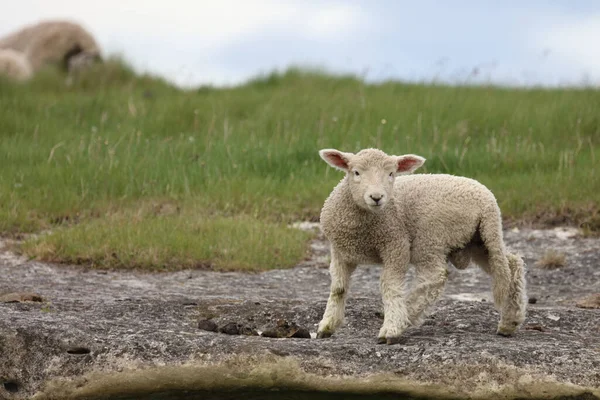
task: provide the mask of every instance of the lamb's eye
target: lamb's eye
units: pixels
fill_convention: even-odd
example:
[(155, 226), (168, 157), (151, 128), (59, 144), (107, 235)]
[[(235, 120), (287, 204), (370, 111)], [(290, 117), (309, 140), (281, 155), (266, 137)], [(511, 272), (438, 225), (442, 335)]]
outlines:
[(355, 176), (359, 176), (361, 174), (357, 171), (354, 171)]
[(389, 175), (389, 177), (393, 177), (393, 173), (392, 171)]

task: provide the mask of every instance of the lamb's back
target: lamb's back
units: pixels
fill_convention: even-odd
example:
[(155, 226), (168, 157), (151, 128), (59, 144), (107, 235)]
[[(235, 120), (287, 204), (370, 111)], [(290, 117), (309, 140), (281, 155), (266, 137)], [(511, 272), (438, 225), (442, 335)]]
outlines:
[(426, 232), (430, 234), (455, 228), (460, 229), (464, 227), (469, 231), (475, 229), (483, 212), (498, 210), (494, 195), (484, 185), (470, 178), (441, 174), (414, 174), (397, 177), (395, 183), (395, 190), (396, 206), (401, 214), (408, 230), (414, 236), (417, 231)]

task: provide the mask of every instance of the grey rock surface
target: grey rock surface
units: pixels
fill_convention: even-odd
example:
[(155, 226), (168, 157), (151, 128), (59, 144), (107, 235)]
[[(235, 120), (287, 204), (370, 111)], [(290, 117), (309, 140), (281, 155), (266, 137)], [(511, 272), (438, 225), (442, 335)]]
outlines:
[[(450, 279), (443, 297), (422, 326), (409, 329), (398, 346), (376, 345), (376, 335), (382, 322), (379, 289), (379, 266), (359, 266), (353, 277), (347, 311), (347, 324), (329, 339), (271, 338), (247, 335), (230, 335), (198, 329), (198, 321), (209, 319), (220, 327), (232, 323), (256, 329), (259, 333), (283, 319), (309, 329), (313, 338), (328, 296), (327, 243), (320, 238), (312, 243), (312, 256), (295, 268), (254, 274), (210, 272), (198, 270), (156, 274), (96, 270), (27, 261), (5, 250), (0, 253), (0, 295), (11, 293), (37, 293), (45, 302), (24, 302), (0, 303), (0, 399), (53, 398), (197, 398), (190, 394), (221, 387), (296, 388), (304, 392), (314, 390), (405, 393), (414, 397), (477, 398), (600, 398), (600, 310), (576, 307), (580, 299), (600, 292), (600, 239), (578, 237), (573, 230), (559, 228), (552, 230), (512, 230), (505, 233), (509, 248), (523, 255), (528, 266), (528, 295), (537, 301), (529, 306), (527, 321), (515, 336), (507, 339), (494, 334), (499, 315), (492, 306), (489, 277), (475, 266), (460, 272), (449, 265)], [(550, 248), (567, 254), (567, 266), (549, 271), (534, 267), (537, 260)], [(143, 393), (153, 393), (156, 397), (143, 397)]]

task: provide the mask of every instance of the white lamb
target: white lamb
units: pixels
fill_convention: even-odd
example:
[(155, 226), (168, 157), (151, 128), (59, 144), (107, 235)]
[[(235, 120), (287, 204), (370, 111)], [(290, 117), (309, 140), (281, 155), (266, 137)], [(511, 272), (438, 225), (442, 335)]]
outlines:
[(26, 55), (34, 72), (48, 65), (55, 64), (61, 64), (65, 69), (69, 70), (90, 64), (100, 59), (100, 48), (91, 34), (78, 24), (66, 21), (46, 21), (28, 26), (5, 37), (0, 39), (0, 49), (11, 49), (22, 52)]
[[(493, 277), (493, 299), (502, 316), (496, 333), (506, 336), (512, 335), (525, 318), (526, 299), (525, 294), (524, 264), (521, 258), (507, 252), (503, 240), (501, 214), (494, 195), (483, 185), (472, 179), (440, 174), (397, 175), (412, 172), (424, 164), (425, 159), (416, 155), (390, 156), (378, 149), (365, 149), (356, 154), (341, 152), (334, 149), (320, 150), (320, 156), (330, 165), (347, 173), (326, 200), (321, 213), (321, 228), (331, 244), (331, 290), (324, 316), (318, 327), (318, 338), (330, 337), (344, 321), (345, 301), (351, 275), (358, 264), (382, 264), (381, 287), (384, 310), (384, 321), (378, 336), (378, 343), (394, 344), (408, 327), (420, 323), (426, 310), (442, 293), (448, 274), (446, 265), (448, 260), (457, 268), (464, 269), (473, 261)], [(415, 266), (416, 284), (406, 297), (403, 288), (409, 264)]]
[(29, 79), (32, 75), (32, 69), (25, 55), (21, 52), (10, 49), (0, 49), (0, 75), (6, 76), (17, 81), (24, 81)]

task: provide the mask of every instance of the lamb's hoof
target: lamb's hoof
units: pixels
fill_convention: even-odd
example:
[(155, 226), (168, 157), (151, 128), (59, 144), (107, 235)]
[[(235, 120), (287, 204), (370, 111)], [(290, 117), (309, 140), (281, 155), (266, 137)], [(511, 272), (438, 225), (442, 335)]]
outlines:
[(499, 330), (497, 330), (496, 334), (500, 336), (507, 337), (511, 337), (513, 334), (513, 332), (506, 332)]
[(400, 343), (401, 339), (401, 337), (390, 337), (392, 338), (387, 338), (386, 342), (388, 346), (389, 345), (394, 345)]
[(511, 337), (514, 333), (516, 329), (516, 327), (499, 326), (497, 330), (496, 334), (505, 337)]
[(424, 324), (425, 319), (421, 317), (413, 319), (410, 320), (410, 325), (414, 327), (418, 327)]
[(328, 338), (332, 336), (332, 333), (330, 332), (323, 331), (321, 332), (317, 332), (317, 338), (320, 339)]
[(400, 343), (401, 339), (400, 335), (399, 337), (392, 337), (388, 338), (384, 337), (379, 337), (377, 340), (377, 344), (381, 344), (394, 345)]

